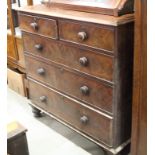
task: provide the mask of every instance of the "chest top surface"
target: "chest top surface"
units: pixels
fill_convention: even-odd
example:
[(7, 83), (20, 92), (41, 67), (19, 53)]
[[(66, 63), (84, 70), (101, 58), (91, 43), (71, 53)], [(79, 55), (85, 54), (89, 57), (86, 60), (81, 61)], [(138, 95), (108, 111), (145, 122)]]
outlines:
[(107, 15), (103, 15), (99, 14), (91, 13), (84, 12), (74, 11), (63, 9), (53, 7), (51, 10), (51, 8), (46, 6), (42, 4), (38, 4), (40, 5), (29, 6), (18, 8), (18, 11), (23, 12), (29, 14), (36, 14), (45, 16), (61, 18), (66, 19), (68, 19), (82, 21), (94, 23), (98, 24), (102, 24), (112, 26), (116, 26), (128, 23), (134, 21), (134, 14), (129, 14), (118, 17), (111, 16)]

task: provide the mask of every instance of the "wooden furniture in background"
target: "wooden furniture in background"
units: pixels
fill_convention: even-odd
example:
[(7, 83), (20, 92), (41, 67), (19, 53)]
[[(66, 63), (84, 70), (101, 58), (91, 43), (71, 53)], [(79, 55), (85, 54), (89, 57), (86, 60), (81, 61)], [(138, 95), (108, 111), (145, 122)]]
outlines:
[(28, 5), (33, 5), (33, 0), (27, 0), (27, 5), (30, 6)]
[(24, 127), (19, 123), (15, 121), (10, 123), (7, 126), (7, 153), (11, 155), (29, 155), (28, 145), (27, 143), (27, 139), (26, 135), (27, 129)]
[(15, 24), (13, 16), (12, 5), (11, 0), (7, 0), (7, 4), (8, 8), (7, 10), (8, 16), (8, 21), (9, 25), (8, 23), (7, 39), (8, 44), (7, 49), (8, 63), (11, 61), (15, 63), (17, 63), (18, 59), (19, 59), (17, 50), (16, 41), (15, 35), (16, 31), (15, 33), (15, 28), (14, 24)]
[[(18, 8), (19, 8), (18, 5), (17, 1), (13, 1), (13, 3), (11, 0), (7, 0), (8, 22), (7, 39), (8, 44), (7, 49), (8, 66), (11, 68), (17, 69), (25, 73), (25, 64), (23, 50), (23, 46), (22, 41), (21, 32), (19, 28), (17, 12)], [(32, 5), (33, 3), (33, 1), (31, 0), (27, 0), (27, 5)]]
[[(23, 46), (21, 32), (19, 28), (18, 20), (17, 11), (19, 8), (18, 4), (16, 0), (12, 1), (13, 0), (7, 0), (7, 11), (8, 15), (7, 38), (7, 62), (8, 68), (12, 69), (13, 70), (18, 70), (22, 73), (24, 74), (26, 73), (25, 68), (25, 62), (24, 57)], [(32, 2), (34, 1), (30, 0), (27, 0), (27, 4), (30, 5), (34, 4)], [(25, 79), (24, 81), (20, 81), (18, 82), (23, 84), (25, 88), (25, 82), (24, 82), (27, 79), (23, 78)], [(16, 74), (16, 73), (17, 72), (13, 73)], [(22, 76), (25, 77), (27, 76)]]
[(20, 72), (17, 70), (13, 70), (8, 68), (7, 71), (7, 75), (8, 87), (16, 92), (21, 95), (25, 97), (26, 95), (27, 97), (25, 85), (24, 79), (25, 81), (25, 74), (21, 72)]
[(19, 10), (19, 15), (20, 27), (22, 31), (27, 74), (29, 89), (29, 95), (35, 116), (40, 116), (40, 110), (41, 110), (99, 145), (104, 148), (106, 155), (125, 155), (129, 152), (131, 128), (131, 110), (132, 88), (133, 47), (134, 27), (134, 15), (130, 14), (119, 17), (110, 16), (98, 14), (66, 10), (55, 8), (51, 8), (44, 5), (37, 5), (29, 7), (24, 7)]
[(133, 95), (133, 103), (132, 114), (133, 112), (132, 119), (132, 138), (131, 145), (132, 143), (131, 151), (131, 155), (147, 155), (147, 0), (135, 0), (135, 40), (134, 61), (134, 74)]

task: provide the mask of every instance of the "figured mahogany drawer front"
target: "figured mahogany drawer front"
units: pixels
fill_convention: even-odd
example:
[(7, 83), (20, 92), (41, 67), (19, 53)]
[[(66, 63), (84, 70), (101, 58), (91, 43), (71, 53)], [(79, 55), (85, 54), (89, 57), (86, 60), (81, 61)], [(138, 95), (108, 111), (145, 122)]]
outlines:
[(83, 45), (85, 45), (96, 48), (101, 49), (107, 50), (112, 52), (114, 49), (114, 30), (111, 28), (106, 28), (102, 26), (94, 24), (95, 25), (91, 24), (81, 23), (73, 22), (65, 20), (59, 20), (59, 27), (60, 39), (72, 42), (79, 43)]
[(41, 82), (49, 85), (61, 91), (66, 94), (83, 101), (85, 103), (100, 109), (101, 110), (105, 110), (111, 113), (112, 113), (112, 97), (113, 91), (112, 87), (107, 85), (103, 83), (87, 77), (88, 76), (83, 76), (75, 72), (72, 72), (61, 67), (56, 66), (52, 65), (48, 65), (42, 62), (38, 61), (31, 57), (26, 56), (27, 67), (28, 75), (29, 76)]
[(104, 143), (110, 146), (112, 145), (112, 118), (101, 114), (94, 111), (82, 105), (78, 102), (75, 102), (75, 100), (71, 100), (70, 98), (63, 96), (59, 93), (51, 89), (46, 88), (40, 85), (29, 80), (29, 91), (30, 99), (31, 99), (33, 103), (42, 108), (46, 111), (53, 114), (54, 115), (60, 119), (70, 124), (70, 125), (94, 138), (102, 143)]
[(44, 35), (44, 36), (56, 39), (57, 37), (57, 27), (56, 20), (44, 18), (36, 16), (32, 16), (23, 14), (19, 14), (19, 18), (20, 26), (21, 30), (37, 34)]
[(104, 79), (111, 81), (113, 80), (113, 57), (108, 56), (103, 54), (97, 53), (87, 50), (83, 50), (75, 47), (69, 46), (66, 45), (57, 41), (49, 39), (43, 37), (39, 37), (36, 35), (31, 34), (23, 33), (24, 47), (26, 52), (28, 52), (37, 56), (39, 56), (64, 65), (66, 66), (85, 73)]

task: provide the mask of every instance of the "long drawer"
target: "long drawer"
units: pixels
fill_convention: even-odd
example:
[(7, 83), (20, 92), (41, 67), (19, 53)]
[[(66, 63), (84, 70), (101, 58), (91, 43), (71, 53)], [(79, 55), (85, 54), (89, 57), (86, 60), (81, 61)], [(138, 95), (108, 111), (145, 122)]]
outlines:
[(100, 53), (94, 52), (87, 50), (83, 50), (79, 48), (67, 45), (63, 43), (46, 38), (36, 35), (33, 34), (23, 33), (24, 49), (27, 52), (46, 59), (62, 64), (66, 66), (85, 73), (110, 81), (114, 80), (113, 79), (113, 58), (112, 56), (108, 56)]
[(55, 39), (59, 38), (58, 37), (57, 30), (57, 25), (56, 20), (52, 19), (45, 18), (36, 16), (27, 15), (23, 14), (19, 14), (20, 29), (24, 31), (33, 33), (41, 35)]
[(114, 29), (109, 27), (105, 27), (100, 25), (87, 23), (74, 21), (64, 20), (59, 20), (59, 34), (60, 40), (64, 40), (91, 47), (112, 52), (114, 51), (114, 35), (115, 37)]
[(27, 72), (28, 76), (29, 76), (41, 82), (49, 85), (64, 93), (82, 101), (92, 106), (100, 109), (101, 110), (106, 111), (112, 113), (112, 106), (113, 90), (112, 86), (110, 86), (99, 81), (97, 81), (87, 76), (81, 75), (75, 72), (73, 72), (62, 67), (53, 64), (49, 65), (36, 59), (36, 58), (25, 55), (26, 60)]
[(107, 116), (101, 113), (98, 113), (88, 107), (86, 107), (79, 102), (75, 102), (77, 101), (71, 99), (52, 89), (47, 88), (29, 80), (29, 92), (30, 98), (33, 102), (35, 104), (46, 111), (53, 114), (54, 115), (60, 119), (68, 123), (75, 128), (81, 131), (99, 141), (108, 145), (108, 146), (112, 146), (112, 137), (113, 131), (112, 124), (113, 120), (112, 117)]

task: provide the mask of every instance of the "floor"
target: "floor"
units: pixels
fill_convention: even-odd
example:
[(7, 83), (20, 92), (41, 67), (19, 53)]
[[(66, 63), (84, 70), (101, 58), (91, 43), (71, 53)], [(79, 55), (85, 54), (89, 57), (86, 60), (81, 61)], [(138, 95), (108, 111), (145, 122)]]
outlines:
[(7, 108), (8, 114), (8, 122), (15, 120), (18, 121), (28, 129), (27, 136), (28, 143), (30, 155), (83, 155), (104, 155), (102, 148), (101, 148), (85, 138), (63, 125), (51, 118), (46, 115), (40, 118), (34, 118), (31, 111), (31, 107), (29, 105), (30, 101), (26, 99), (26, 98), (19, 95), (15, 92), (8, 88), (7, 104), (8, 104)]

